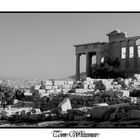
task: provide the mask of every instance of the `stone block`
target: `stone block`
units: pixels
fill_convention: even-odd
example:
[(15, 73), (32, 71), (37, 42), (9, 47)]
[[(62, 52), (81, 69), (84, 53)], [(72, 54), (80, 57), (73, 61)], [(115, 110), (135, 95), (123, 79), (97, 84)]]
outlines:
[(134, 86), (140, 86), (140, 82), (138, 81), (134, 81)]
[(34, 90), (33, 92), (33, 96), (36, 97), (40, 97), (39, 90)]
[(108, 106), (108, 104), (106, 103), (97, 103), (99, 104), (94, 104), (94, 106)]
[(90, 81), (92, 79), (90, 77), (86, 77), (86, 81)]
[(74, 91), (77, 93), (83, 93), (87, 92), (87, 90), (82, 88), (79, 88)]
[(94, 97), (92, 96), (90, 96), (89, 99), (90, 101), (94, 101)]
[(65, 113), (68, 109), (72, 109), (71, 103), (69, 98), (65, 98), (58, 106), (58, 110), (60, 111), (64, 111)]
[(45, 85), (50, 86), (54, 85), (53, 84), (52, 81), (46, 80), (45, 83)]
[(90, 96), (83, 96), (80, 98), (84, 101), (89, 101), (90, 100)]
[(41, 94), (42, 94), (46, 92), (46, 90), (44, 89), (40, 89), (38, 90), (40, 95)]
[(27, 112), (24, 110), (22, 110), (20, 114), (20, 118), (22, 119), (26, 119), (28, 116), (27, 117)]
[(32, 121), (37, 121), (38, 119), (38, 115), (36, 114), (30, 114), (28, 118)]
[(38, 100), (34, 100), (33, 105), (34, 108), (40, 108), (40, 101)]
[(76, 95), (75, 94), (74, 99), (79, 100), (81, 100), (82, 96)]
[(122, 113), (116, 113), (115, 118), (117, 120), (127, 119), (126, 118), (126, 113), (120, 112)]
[(118, 85), (120, 84), (116, 85), (113, 87), (116, 89), (122, 89), (122, 85)]
[(136, 104), (137, 102), (137, 97), (130, 97), (131, 103)]
[(41, 110), (37, 108), (33, 108), (31, 111), (31, 114), (41, 114)]
[(74, 119), (74, 114), (73, 110), (69, 110), (68, 115), (68, 119), (69, 121), (73, 121)]
[(92, 108), (91, 113), (91, 117), (94, 119), (98, 119), (103, 120), (104, 119), (104, 115), (109, 109), (110, 108), (106, 106), (104, 107), (98, 107)]
[(50, 90), (48, 89), (52, 89), (52, 86), (51, 85), (47, 85), (46, 84), (45, 89)]
[(96, 95), (94, 99), (95, 103), (99, 103), (101, 99), (100, 96), (97, 95), (97, 97)]
[(84, 84), (84, 89), (88, 89), (88, 84)]
[(76, 108), (68, 110), (67, 112), (70, 114), (75, 114), (80, 115), (89, 114), (88, 109), (89, 111), (89, 107), (79, 107), (81, 108)]
[(35, 89), (35, 86), (31, 86), (30, 91), (32, 94)]
[(71, 100), (72, 105), (73, 104), (77, 104), (78, 102), (78, 100), (72, 99)]
[(56, 92), (61, 92), (63, 90), (59, 89), (56, 89)]
[(96, 82), (95, 85), (95, 89), (101, 90), (105, 90), (106, 88), (102, 81), (103, 80), (100, 80)]
[(36, 85), (35, 88), (35, 90), (39, 90), (41, 85)]
[(94, 103), (93, 101), (88, 101), (88, 106), (92, 107)]
[(62, 114), (61, 115), (62, 119), (67, 121), (68, 119), (69, 114), (68, 113), (64, 113)]
[(4, 111), (1, 112), (1, 117), (5, 119), (9, 118), (8, 117), (8, 112)]
[(107, 128), (106, 127), (110, 128), (108, 127), (113, 128), (116, 126), (112, 123), (114, 122), (106, 121), (104, 122), (102, 122), (96, 125), (98, 126), (95, 127), (99, 128), (97, 127), (101, 128), (105, 128), (103, 127)]
[(85, 120), (86, 118), (86, 116), (82, 115), (74, 115), (74, 120), (76, 121)]
[(132, 109), (134, 110), (129, 110), (127, 113), (127, 118), (130, 119), (140, 119), (140, 110)]
[(86, 112), (87, 114), (87, 112), (86, 108), (82, 107), (83, 108), (79, 108), (75, 109), (75, 114), (82, 115), (84, 115)]
[(128, 97), (129, 97), (130, 93), (130, 91), (128, 90), (120, 90), (123, 92), (123, 96)]
[(85, 105), (79, 104), (77, 104), (76, 107), (79, 108), (83, 107)]
[(109, 105), (109, 108), (117, 108), (115, 109), (120, 108), (128, 107), (132, 106), (128, 103), (123, 103), (119, 104)]

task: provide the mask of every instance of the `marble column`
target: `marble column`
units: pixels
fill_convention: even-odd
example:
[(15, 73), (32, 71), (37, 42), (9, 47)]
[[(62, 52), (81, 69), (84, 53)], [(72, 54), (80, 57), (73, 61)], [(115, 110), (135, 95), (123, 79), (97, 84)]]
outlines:
[(134, 40), (134, 72), (137, 73), (137, 63), (138, 53), (136, 44), (136, 40)]
[(77, 81), (80, 80), (80, 54), (76, 54), (76, 79)]
[(129, 72), (129, 43), (130, 39), (129, 41), (128, 39), (126, 47), (126, 52), (125, 65), (125, 71), (128, 72)]
[(89, 77), (90, 75), (90, 57), (89, 53), (86, 53), (86, 76)]

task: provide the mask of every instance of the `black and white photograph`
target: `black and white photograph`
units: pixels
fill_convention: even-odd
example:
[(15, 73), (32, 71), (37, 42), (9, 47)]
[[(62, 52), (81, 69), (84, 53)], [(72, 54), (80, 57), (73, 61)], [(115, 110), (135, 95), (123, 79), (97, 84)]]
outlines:
[[(0, 12), (0, 98), (0, 128), (140, 128), (140, 13), (126, 12)], [(61, 132), (55, 131), (52, 133), (56, 136)], [(99, 134), (91, 133), (95, 137)], [(80, 135), (86, 135), (85, 133)]]

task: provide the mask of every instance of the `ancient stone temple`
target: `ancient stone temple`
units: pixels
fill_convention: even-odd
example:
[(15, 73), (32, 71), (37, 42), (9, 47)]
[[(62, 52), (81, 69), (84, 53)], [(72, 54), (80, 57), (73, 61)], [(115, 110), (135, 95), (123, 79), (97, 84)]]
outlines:
[(76, 49), (76, 80), (80, 80), (80, 56), (84, 54), (85, 56), (86, 54), (86, 76), (89, 77), (90, 77), (91, 68), (92, 62), (92, 57), (94, 56), (96, 59), (96, 64), (99, 64), (107, 58), (109, 58), (112, 60), (118, 60), (120, 65), (119, 64), (119, 69), (124, 72), (129, 74), (140, 73), (140, 36), (127, 37), (126, 33), (118, 31), (117, 29), (107, 34), (109, 42), (100, 42), (90, 43), (75, 45), (74, 46)]

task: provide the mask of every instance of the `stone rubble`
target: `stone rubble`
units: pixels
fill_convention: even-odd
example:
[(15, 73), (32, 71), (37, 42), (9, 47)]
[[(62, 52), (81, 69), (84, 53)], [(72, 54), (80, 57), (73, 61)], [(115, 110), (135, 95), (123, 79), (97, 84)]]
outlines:
[[(56, 81), (46, 80), (43, 84), (43, 82), (39, 85), (33, 86), (28, 90), (24, 91), (25, 99), (29, 96), (31, 101), (21, 101), (15, 100), (13, 105), (8, 106), (5, 110), (0, 111), (1, 119), (6, 119), (12, 121), (25, 121), (29, 122), (46, 121), (57, 121), (55, 120), (65, 121), (68, 126), (68, 122), (74, 122), (78, 125), (88, 125), (91, 121), (90, 126), (95, 127), (113, 127), (113, 126), (117, 127), (117, 122), (119, 120), (118, 127), (121, 127), (121, 125), (132, 126), (133, 122), (129, 123), (129, 121), (136, 121), (140, 120), (140, 76), (136, 75), (134, 79), (133, 78), (125, 79), (117, 78), (119, 79), (92, 79), (88, 77), (85, 81), (79, 81), (76, 83), (72, 81)], [(88, 123), (82, 124), (81, 121), (87, 122)], [(138, 128), (140, 125), (140, 123), (138, 123)], [(128, 124), (124, 123), (128, 121)]]

